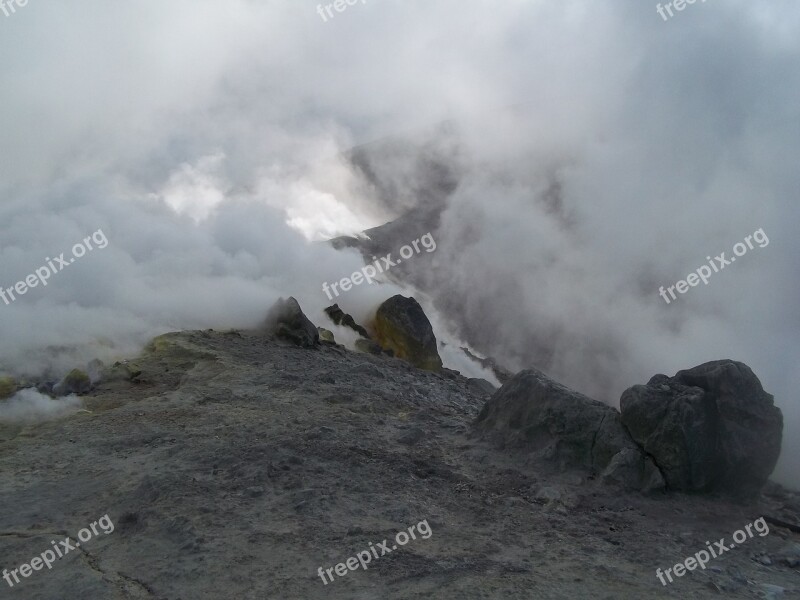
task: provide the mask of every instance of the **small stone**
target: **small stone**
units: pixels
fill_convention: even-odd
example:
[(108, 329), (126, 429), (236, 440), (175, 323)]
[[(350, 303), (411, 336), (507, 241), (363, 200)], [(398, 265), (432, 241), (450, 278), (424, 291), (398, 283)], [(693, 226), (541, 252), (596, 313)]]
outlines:
[(694, 543), (695, 539), (695, 535), (691, 532), (681, 532), (676, 537), (676, 541), (681, 544), (688, 545)]
[(800, 543), (789, 543), (780, 550), (776, 555), (776, 559), (790, 567), (793, 568), (800, 566)]
[(320, 340), (323, 341), (335, 344), (335, 338), (333, 332), (327, 329), (320, 327), (317, 328)]
[(262, 496), (265, 492), (265, 488), (262, 486), (254, 486), (246, 489), (246, 494), (250, 497), (258, 497)]
[(784, 597), (785, 588), (777, 585), (769, 584), (762, 584), (758, 587), (760, 587), (762, 593), (762, 597), (766, 600), (778, 600)]

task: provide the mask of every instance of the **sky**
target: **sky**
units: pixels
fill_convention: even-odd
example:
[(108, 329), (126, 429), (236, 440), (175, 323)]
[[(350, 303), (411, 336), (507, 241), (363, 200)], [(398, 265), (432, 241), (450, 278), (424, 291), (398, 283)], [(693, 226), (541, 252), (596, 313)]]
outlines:
[[(784, 448), (777, 479), (800, 486), (800, 315), (798, 311), (798, 146), (800, 142), (800, 6), (788, 0), (759, 3), (731, 0), (694, 3), (665, 21), (648, 1), (368, 0), (324, 20), (307, 0), (123, 2), (31, 0), (0, 22), (0, 287), (9, 288), (98, 230), (109, 240), (7, 305), (0, 300), (0, 367), (9, 371), (60, 374), (95, 357), (109, 360), (134, 353), (153, 335), (176, 329), (253, 326), (278, 296), (294, 295), (317, 323), (328, 301), (320, 288), (361, 268), (357, 252), (337, 252), (320, 241), (376, 226), (399, 215), (345, 157), (353, 146), (395, 137), (436, 149), (458, 175), (458, 187), (447, 202), (427, 283), (427, 304), (447, 331), (516, 369), (534, 366), (583, 392), (613, 404), (626, 387), (711, 360), (729, 357), (749, 364), (785, 413)], [(668, 287), (760, 228), (769, 240), (667, 305), (658, 288)], [(401, 286), (360, 286), (339, 303), (360, 319)], [(406, 164), (386, 164), (386, 172), (411, 186), (416, 172)]]

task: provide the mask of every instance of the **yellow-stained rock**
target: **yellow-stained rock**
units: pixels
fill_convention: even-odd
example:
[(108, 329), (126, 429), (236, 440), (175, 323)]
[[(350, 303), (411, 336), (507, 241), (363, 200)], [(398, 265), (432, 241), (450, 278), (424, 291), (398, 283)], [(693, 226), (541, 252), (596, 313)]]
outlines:
[(2, 376), (0, 379), (0, 399), (5, 399), (10, 397), (15, 394), (18, 388), (18, 384), (16, 380), (12, 377), (8, 376)]
[(407, 298), (397, 294), (383, 303), (376, 312), (375, 327), (377, 340), (381, 347), (392, 350), (396, 357), (404, 359), (420, 369), (432, 371), (440, 371), (443, 365), (437, 349), (437, 342), (430, 322), (419, 304), (413, 297)]

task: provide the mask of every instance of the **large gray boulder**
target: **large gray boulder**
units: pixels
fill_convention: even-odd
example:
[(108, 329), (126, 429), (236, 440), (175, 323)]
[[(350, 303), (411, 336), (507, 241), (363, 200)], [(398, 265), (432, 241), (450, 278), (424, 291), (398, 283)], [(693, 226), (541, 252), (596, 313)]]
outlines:
[(774, 468), (780, 453), (783, 423), (781, 411), (774, 405), (773, 396), (764, 391), (758, 378), (747, 365), (730, 359), (706, 363), (688, 370), (679, 371), (673, 378), (660, 374), (650, 379), (647, 385), (636, 385), (625, 391), (620, 399), (622, 422), (636, 441), (660, 468), (670, 489), (698, 492), (719, 491), (741, 496), (752, 496), (762, 488)]
[(319, 345), (319, 333), (316, 326), (306, 317), (295, 297), (290, 297), (286, 300), (280, 298), (269, 310), (263, 326), (264, 331), (303, 347), (313, 347)]
[(580, 468), (604, 475), (604, 480), (632, 488), (647, 490), (663, 487), (663, 481), (651, 461), (640, 450), (620, 422), (619, 413), (612, 407), (587, 397), (556, 382), (540, 371), (529, 369), (518, 373), (502, 386), (485, 405), (477, 418), (476, 426), (508, 447), (523, 449), (534, 457), (554, 461), (561, 469)]

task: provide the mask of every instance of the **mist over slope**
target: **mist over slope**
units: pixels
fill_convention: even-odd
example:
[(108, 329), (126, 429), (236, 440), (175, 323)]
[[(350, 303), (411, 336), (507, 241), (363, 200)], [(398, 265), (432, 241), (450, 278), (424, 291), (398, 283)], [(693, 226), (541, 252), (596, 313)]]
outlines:
[[(731, 358), (750, 364), (785, 414), (784, 448), (777, 479), (798, 485), (800, 447), (798, 269), (797, 147), (800, 142), (798, 6), (785, 0), (762, 6), (740, 1), (695, 5), (665, 24), (650, 6), (628, 0), (605, 6), (579, 1), (458, 4), (454, 1), (366, 3), (323, 23), (312, 4), (293, 2), (143, 2), (126, 7), (85, 0), (79, 8), (31, 3), (2, 24), (0, 86), (0, 285), (7, 289), (100, 228), (110, 240), (10, 304), (0, 303), (0, 364), (5, 370), (62, 372), (96, 357), (109, 359), (134, 353), (149, 337), (172, 329), (252, 326), (279, 295), (295, 295), (315, 322), (329, 301), (320, 286), (351, 274), (363, 265), (360, 253), (315, 242), (381, 225), (415, 209), (435, 218), (437, 250), (412, 268), (409, 280), (427, 293), (446, 324), (467, 342), (515, 369), (533, 365), (584, 393), (613, 404), (628, 385), (712, 359)], [(761, 227), (770, 241), (668, 305), (657, 294)], [(359, 320), (403, 286), (358, 286), (339, 302)], [(398, 150), (368, 144), (389, 136), (400, 140)]]
[[(602, 192), (581, 189), (579, 182), (591, 164), (525, 170), (524, 165), (546, 164), (532, 143), (519, 157), (503, 156), (482, 163), (462, 152), (452, 161), (444, 151), (432, 156), (428, 145), (407, 156), (407, 165), (417, 165), (417, 179), (407, 185), (426, 185), (434, 198), (436, 189), (447, 188), (446, 201), (421, 204), (390, 224), (367, 231), (371, 239), (338, 239), (336, 244), (361, 248), (365, 257), (395, 251), (417, 231), (433, 231), (439, 246), (422, 269), (417, 262), (393, 270), (391, 274), (428, 292), (439, 311), (450, 317), (451, 326), (461, 338), (515, 370), (532, 365), (592, 396), (617, 406), (620, 392), (632, 383), (644, 383), (653, 372), (671, 373), (716, 356), (733, 356), (754, 366), (786, 415), (786, 443), (791, 450), (800, 417), (795, 400), (797, 345), (783, 325), (796, 317), (783, 298), (768, 298), (758, 290), (781, 288), (794, 266), (785, 252), (791, 232), (761, 209), (761, 222), (754, 218), (756, 206), (726, 207), (730, 230), (709, 234), (710, 219), (694, 225), (691, 234), (661, 230), (656, 224), (666, 221), (669, 207), (657, 204), (628, 218), (626, 227), (619, 227), (632, 209), (607, 198), (605, 214), (596, 214), (592, 198)], [(709, 283), (667, 305), (657, 290), (704, 264), (703, 255), (718, 256), (756, 230), (762, 229), (758, 244), (727, 271), (712, 272)], [(798, 472), (790, 451), (785, 450), (778, 476), (794, 483)], [(395, 175), (371, 169), (364, 172), (381, 191), (393, 187), (380, 179)], [(526, 126), (526, 122), (509, 113), (507, 123), (512, 130)], [(487, 130), (475, 135), (484, 141), (491, 139), (492, 131)], [(709, 193), (708, 202), (728, 202)], [(748, 228), (753, 221), (770, 224)], [(453, 136), (442, 136), (449, 146)], [(743, 233), (726, 241), (737, 230)]]

